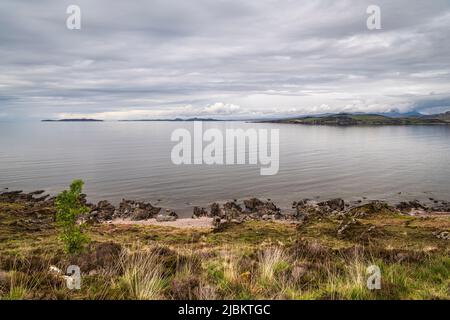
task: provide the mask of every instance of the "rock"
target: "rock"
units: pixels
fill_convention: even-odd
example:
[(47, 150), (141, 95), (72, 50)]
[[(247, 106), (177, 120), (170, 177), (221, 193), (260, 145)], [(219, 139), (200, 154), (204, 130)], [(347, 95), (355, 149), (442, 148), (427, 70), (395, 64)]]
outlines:
[(174, 211), (169, 209), (166, 209), (166, 214), (170, 216), (173, 216), (178, 218), (178, 214)]
[(38, 190), (36, 191), (31, 192), (28, 194), (33, 195), (40, 195), (46, 191), (44, 190)]
[(296, 210), (295, 219), (302, 221), (312, 216), (319, 215), (323, 215), (323, 210), (318, 206), (316, 202), (309, 199), (304, 199), (293, 203), (293, 208), (297, 209)]
[(161, 208), (155, 207), (150, 203), (143, 202), (123, 199), (121, 203), (120, 202), (119, 207), (114, 213), (113, 218), (123, 218), (121, 219), (131, 218), (131, 220), (146, 220), (155, 217), (160, 212)]
[(270, 200), (265, 203), (265, 209), (266, 209), (271, 212), (275, 213), (280, 212), (280, 209)]
[(0, 193), (0, 200), (1, 202), (5, 202), (12, 203), (17, 201), (22, 193), (22, 190), (19, 190), (15, 191), (9, 191)]
[(450, 232), (446, 231), (442, 231), (440, 232), (436, 232), (434, 233), (436, 237), (436, 238), (444, 240), (450, 240)]
[(317, 206), (327, 213), (329, 213), (335, 211), (343, 211), (345, 208), (345, 204), (344, 200), (340, 198), (335, 198), (337, 199), (333, 199), (326, 201), (318, 203)]
[(139, 208), (135, 208), (133, 211), (133, 212), (130, 217), (132, 221), (133, 220), (135, 221), (142, 220), (146, 220), (151, 218), (152, 216), (149, 212), (143, 209)]
[(140, 208), (137, 208), (133, 210), (133, 212), (130, 217), (132, 221), (146, 220), (152, 218), (152, 214), (148, 211)]
[(49, 273), (50, 273), (54, 275), (61, 275), (63, 274), (62, 270), (57, 267), (53, 265), (50, 265), (49, 269)]
[(394, 214), (398, 213), (396, 209), (384, 202), (380, 201), (372, 201), (368, 203), (360, 206), (358, 206), (350, 209), (347, 214), (355, 218), (361, 218), (379, 214)]
[(158, 214), (156, 217), (156, 221), (161, 222), (166, 222), (173, 221), (177, 220), (177, 216), (171, 215), (166, 215)]
[(36, 202), (39, 201), (33, 197), (42, 193), (44, 192), (41, 190), (36, 191), (28, 193), (25, 193), (21, 190), (17, 190), (15, 191), (9, 191), (0, 193), (0, 201), (3, 202), (7, 202), (11, 203), (16, 202)]
[(244, 200), (244, 205), (247, 212), (253, 213), (257, 213), (261, 216), (268, 215), (273, 215), (278, 214), (280, 213), (280, 209), (276, 207), (276, 206), (273, 202), (269, 200), (267, 201), (263, 201), (259, 199), (255, 198), (250, 198), (252, 199)]
[(401, 202), (395, 207), (399, 210), (404, 213), (408, 213), (412, 210), (427, 210), (427, 207), (422, 204), (417, 200), (413, 200), (415, 201), (403, 202)]
[(192, 218), (197, 218), (201, 217), (208, 216), (208, 213), (205, 208), (201, 208), (197, 206), (196, 205), (193, 209), (193, 213)]
[(431, 211), (440, 212), (450, 212), (450, 206), (447, 202), (443, 201), (442, 200), (440, 204), (439, 201), (435, 200), (434, 203), (435, 204), (431, 210)]
[(300, 212), (298, 212), (296, 216), (296, 220), (303, 222), (307, 221), (309, 217), (310, 216), (306, 213)]
[(277, 220), (281, 220), (281, 219), (289, 217), (288, 215), (282, 215), (281, 212), (276, 212), (273, 216), (274, 219)]
[(15, 191), (9, 191), (0, 193), (0, 202), (16, 203), (17, 202), (32, 202), (36, 203), (43, 202), (47, 197), (48, 199), (48, 195), (41, 197), (36, 198), (33, 196), (42, 194), (45, 190), (39, 190), (28, 193), (23, 193), (23, 191), (21, 190), (17, 190)]
[(228, 202), (224, 204), (223, 209), (223, 213), (222, 217), (228, 220), (232, 220), (233, 218), (237, 218), (242, 212), (242, 208), (235, 202)]
[(244, 204), (245, 208), (251, 212), (256, 212), (258, 208), (264, 206), (264, 202), (256, 198), (250, 198), (252, 199), (244, 200)]
[(87, 221), (91, 221), (91, 222), (96, 220), (99, 221), (105, 221), (112, 220), (115, 212), (115, 208), (112, 204), (105, 200), (103, 200), (98, 202), (98, 204), (93, 206), (90, 213), (87, 216)]
[(240, 212), (242, 212), (242, 210), (241, 206), (236, 203), (237, 202), (231, 201), (226, 203), (225, 203), (223, 207), (224, 207), (224, 209), (228, 210), (232, 209), (236, 210)]
[(211, 205), (210, 216), (214, 217), (217, 216), (221, 216), (222, 213), (220, 207), (218, 203), (214, 203), (212, 204)]
[(212, 223), (214, 228), (219, 228), (220, 224), (221, 224), (221, 220), (220, 217), (216, 217), (218, 216), (214, 217)]

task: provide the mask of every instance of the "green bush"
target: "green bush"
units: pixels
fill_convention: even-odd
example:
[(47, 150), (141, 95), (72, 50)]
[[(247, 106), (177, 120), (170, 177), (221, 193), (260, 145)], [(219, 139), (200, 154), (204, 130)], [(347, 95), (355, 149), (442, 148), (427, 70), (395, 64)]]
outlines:
[(82, 232), (82, 225), (77, 223), (77, 219), (80, 214), (89, 212), (89, 208), (82, 204), (80, 200), (84, 183), (82, 180), (75, 180), (71, 183), (70, 190), (63, 190), (56, 198), (55, 202), (57, 211), (56, 214), (56, 222), (60, 230), (60, 238), (63, 242), (67, 253), (78, 253), (83, 249), (83, 245), (89, 241), (88, 237)]

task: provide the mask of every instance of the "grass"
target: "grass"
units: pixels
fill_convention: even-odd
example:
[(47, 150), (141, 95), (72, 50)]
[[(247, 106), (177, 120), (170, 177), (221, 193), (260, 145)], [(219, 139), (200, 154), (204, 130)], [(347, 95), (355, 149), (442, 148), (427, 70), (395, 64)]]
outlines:
[(271, 247), (262, 251), (258, 256), (258, 269), (259, 279), (262, 284), (272, 284), (275, 280), (276, 275), (280, 274), (289, 269), (288, 259), (282, 247)]
[[(450, 230), (450, 217), (419, 218), (402, 216), (387, 212), (358, 218), (360, 224), (346, 237), (338, 237), (337, 230), (341, 221), (336, 218), (312, 219), (300, 228), (294, 224), (256, 221), (230, 226), (219, 232), (214, 231), (141, 225), (137, 226), (101, 224), (88, 227), (86, 231), (93, 242), (84, 252), (76, 255), (68, 255), (63, 252), (54, 227), (28, 232), (13, 227), (16, 220), (21, 219), (21, 206), (1, 204), (0, 227), (4, 241), (0, 241), (0, 299), (244, 299), (450, 299), (450, 249), (448, 240), (438, 239), (432, 232)], [(64, 271), (70, 263), (79, 265), (82, 271), (82, 290), (69, 290), (61, 277), (50, 273), (49, 266), (55, 266)], [(377, 265), (381, 271), (381, 290), (369, 290), (366, 285), (369, 265)], [(377, 231), (372, 238), (362, 242), (358, 233), (374, 225)], [(117, 253), (111, 240), (120, 245)]]
[(138, 300), (154, 300), (162, 298), (162, 291), (166, 285), (166, 281), (164, 275), (163, 266), (158, 263), (158, 254), (154, 251), (147, 251), (129, 252), (125, 251), (120, 254), (118, 267), (121, 269), (118, 273), (122, 273), (118, 280), (117, 284), (125, 293), (125, 297)]

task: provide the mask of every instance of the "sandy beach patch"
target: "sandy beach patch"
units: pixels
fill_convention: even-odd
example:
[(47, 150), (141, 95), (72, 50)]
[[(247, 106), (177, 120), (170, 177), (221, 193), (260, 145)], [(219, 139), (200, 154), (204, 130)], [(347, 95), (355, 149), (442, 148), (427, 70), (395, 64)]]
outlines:
[(150, 219), (146, 220), (136, 221), (121, 219), (116, 219), (107, 223), (111, 224), (130, 225), (151, 225), (172, 227), (181, 228), (207, 228), (209, 229), (213, 227), (212, 224), (213, 219), (208, 217), (201, 217), (196, 219), (190, 218), (180, 218), (175, 221), (159, 222), (154, 219)]

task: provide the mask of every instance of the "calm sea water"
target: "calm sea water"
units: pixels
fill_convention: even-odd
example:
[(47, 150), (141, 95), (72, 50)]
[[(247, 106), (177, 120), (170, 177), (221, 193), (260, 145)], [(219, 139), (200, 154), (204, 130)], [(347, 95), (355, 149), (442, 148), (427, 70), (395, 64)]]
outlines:
[(91, 123), (20, 123), (0, 122), (0, 188), (19, 189), (27, 191), (42, 189), (53, 194), (68, 186), (73, 179), (80, 178), (84, 180), (89, 199), (95, 201), (106, 199), (116, 203), (123, 198), (151, 201), (164, 206), (185, 210), (193, 205), (206, 205), (212, 202), (256, 196), (272, 199), (287, 206), (293, 200), (318, 197), (322, 199), (338, 197), (353, 201), (362, 197), (391, 201), (432, 198), (450, 200), (450, 126), (323, 127), (280, 124), (258, 124), (239, 122), (204, 122), (204, 129), (217, 128), (223, 131), (227, 128), (278, 128), (280, 132), (280, 172), (274, 176), (261, 176), (259, 167), (254, 165), (212, 166), (175, 166), (169, 156), (175, 143), (170, 141), (171, 132), (178, 128), (193, 129), (193, 122), (113, 122)]

